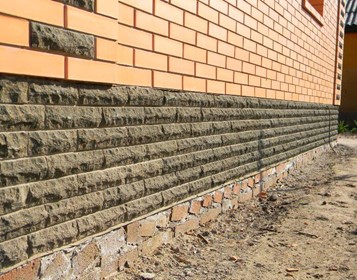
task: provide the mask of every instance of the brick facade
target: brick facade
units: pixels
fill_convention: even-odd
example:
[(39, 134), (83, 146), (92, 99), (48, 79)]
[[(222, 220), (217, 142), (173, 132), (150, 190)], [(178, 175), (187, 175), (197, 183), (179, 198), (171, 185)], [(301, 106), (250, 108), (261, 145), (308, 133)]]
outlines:
[(338, 37), (343, 37), (344, 11), (344, 0), (337, 2), (333, 0), (316, 1), (308, 0), (254, 0), (250, 1), (240, 0), (102, 0), (68, 1), (32, 0), (30, 6), (28, 0), (16, 0), (0, 2), (0, 22), (4, 30), (0, 36), (0, 72), (5, 73), (104, 83), (143, 86), (213, 93), (249, 96), (339, 105), (341, 80), (342, 48), (338, 43)]
[[(81, 279), (98, 279), (107, 276), (142, 254), (148, 253), (180, 232), (185, 232), (209, 221), (242, 200), (249, 199), (260, 191), (266, 177), (270, 183), (285, 172), (288, 158), (290, 163), (304, 153), (311, 154), (319, 147), (336, 139), (341, 59), (340, 29), (343, 24), (344, 1), (325, 0), (322, 12), (309, 0), (183, 0), (13, 0), (0, 2), (0, 280), (11, 278), (19, 271), (31, 275), (27, 279), (57, 275)], [(139, 220), (158, 211), (159, 219)], [(95, 238), (115, 227), (115, 234)], [(119, 255), (109, 244), (120, 249)]]

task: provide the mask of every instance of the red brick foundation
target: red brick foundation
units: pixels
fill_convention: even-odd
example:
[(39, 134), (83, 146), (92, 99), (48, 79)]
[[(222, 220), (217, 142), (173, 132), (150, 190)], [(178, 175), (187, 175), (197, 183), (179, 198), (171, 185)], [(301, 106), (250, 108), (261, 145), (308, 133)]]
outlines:
[(314, 159), (321, 153), (331, 149), (326, 145), (314, 149), (270, 168), (262, 170), (259, 174), (253, 174), (222, 186), (214, 191), (190, 199), (175, 205), (167, 209), (162, 209), (154, 214), (112, 230), (106, 233), (69, 248), (63, 248), (46, 256), (38, 257), (19, 267), (0, 275), (0, 280), (65, 279), (110, 279), (118, 272), (134, 262), (138, 257), (151, 254), (162, 245), (171, 241), (175, 236), (195, 229), (217, 218), (220, 214), (237, 207), (239, 203), (253, 198), (261, 192), (266, 190), (272, 186), (279, 180), (287, 176), (291, 170), (298, 168)]

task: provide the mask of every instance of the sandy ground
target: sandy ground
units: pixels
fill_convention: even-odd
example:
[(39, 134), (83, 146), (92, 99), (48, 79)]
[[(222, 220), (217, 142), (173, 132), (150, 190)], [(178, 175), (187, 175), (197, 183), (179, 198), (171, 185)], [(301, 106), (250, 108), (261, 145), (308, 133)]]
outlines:
[(154, 273), (154, 280), (179, 279), (312, 279), (357, 279), (357, 138), (349, 137), (340, 137), (334, 150), (321, 156), (318, 160), (300, 170), (295, 171), (269, 191), (266, 198), (261, 198), (241, 204), (239, 208), (219, 217), (219, 219), (194, 232), (181, 236), (170, 244), (161, 247), (153, 256), (142, 258), (131, 267), (122, 272), (117, 279), (144, 279), (139, 275), (144, 272)]

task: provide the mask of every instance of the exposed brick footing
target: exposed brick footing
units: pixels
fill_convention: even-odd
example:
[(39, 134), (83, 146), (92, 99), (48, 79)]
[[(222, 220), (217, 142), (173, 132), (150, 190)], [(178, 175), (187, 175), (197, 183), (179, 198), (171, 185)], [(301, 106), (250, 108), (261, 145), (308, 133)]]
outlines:
[(294, 169), (298, 168), (314, 159), (320, 154), (330, 149), (329, 144), (314, 149), (260, 172), (224, 185), (220, 188), (176, 205), (153, 215), (131, 223), (98, 237), (93, 238), (79, 245), (63, 249), (49, 255), (32, 260), (25, 264), (0, 275), (0, 280), (65, 279), (111, 279), (119, 271), (132, 264), (138, 257), (151, 254), (162, 245), (170, 242), (175, 236), (195, 229), (217, 218), (220, 214), (236, 208), (239, 203), (253, 198), (261, 192), (266, 190), (272, 186), (279, 180), (285, 177)]

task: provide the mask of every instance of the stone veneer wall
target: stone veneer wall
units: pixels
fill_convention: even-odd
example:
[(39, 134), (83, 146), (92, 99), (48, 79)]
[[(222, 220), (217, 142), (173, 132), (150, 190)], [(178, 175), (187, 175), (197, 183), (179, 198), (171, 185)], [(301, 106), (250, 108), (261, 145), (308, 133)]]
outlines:
[(182, 200), (191, 196), (217, 188), (227, 182), (278, 163), (336, 139), (337, 108), (329, 105), (244, 97), (161, 90), (157, 89), (73, 83), (2, 75), (0, 81), (0, 267), (3, 271), (32, 257), (73, 243)]

